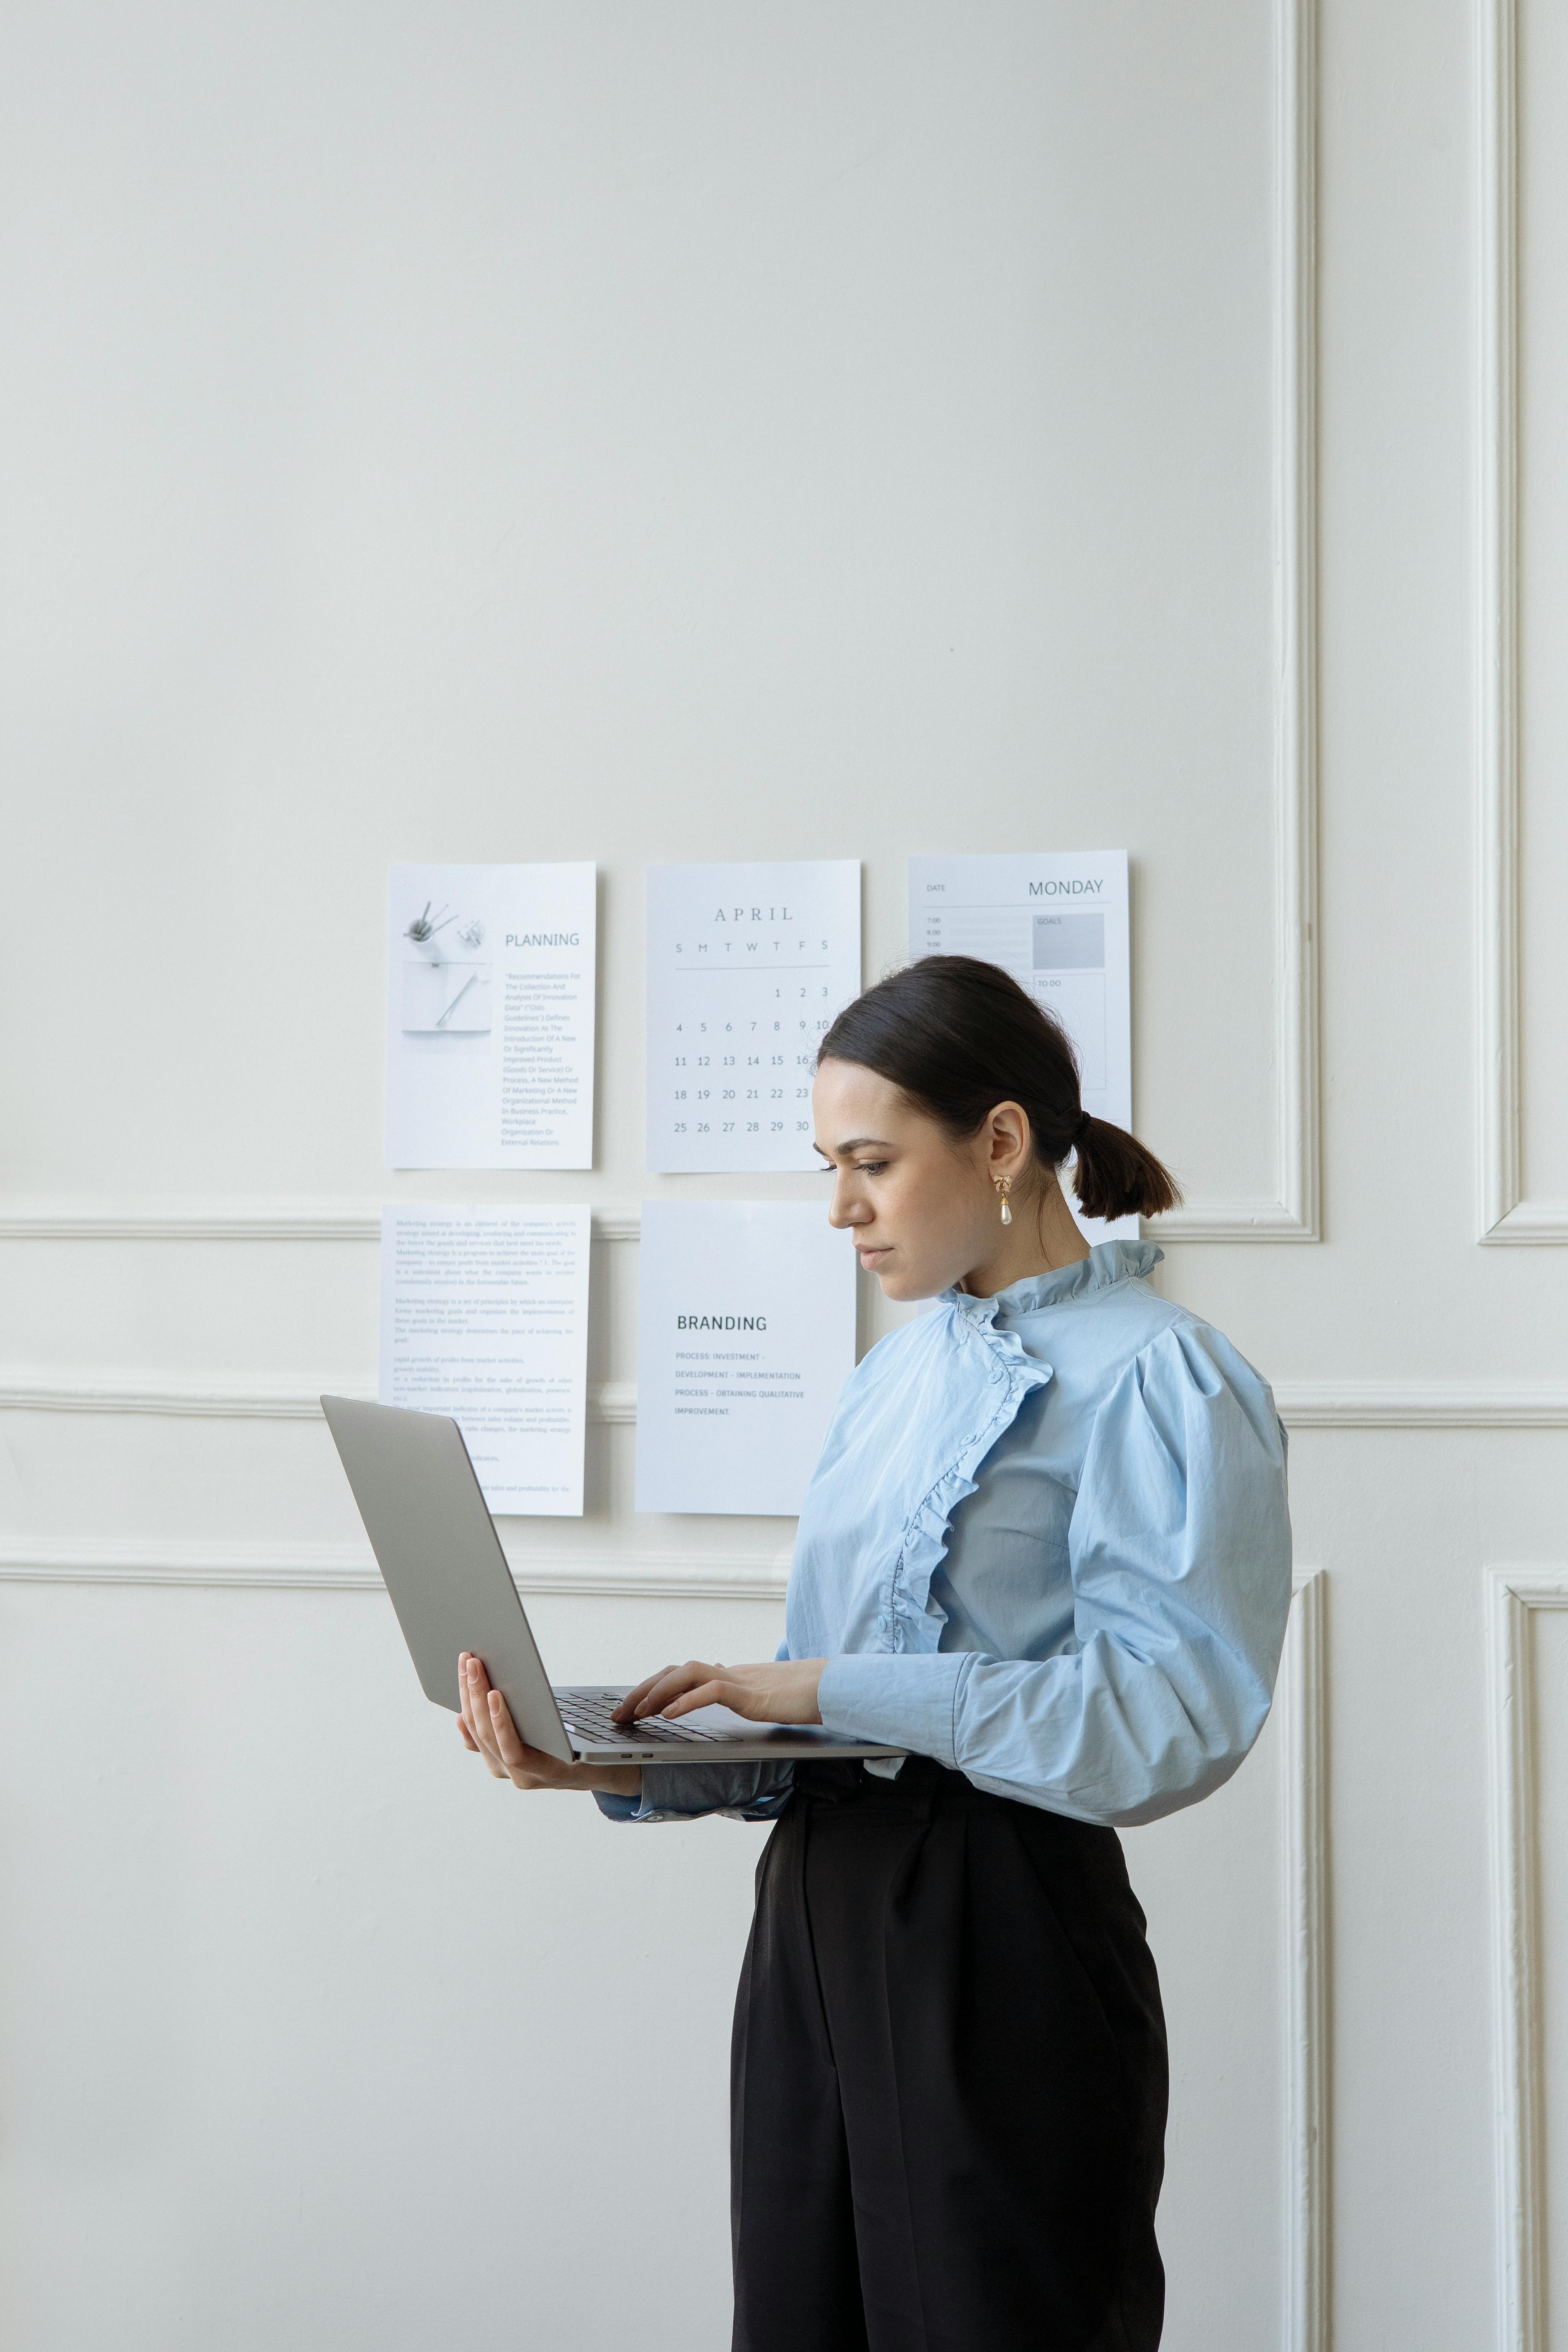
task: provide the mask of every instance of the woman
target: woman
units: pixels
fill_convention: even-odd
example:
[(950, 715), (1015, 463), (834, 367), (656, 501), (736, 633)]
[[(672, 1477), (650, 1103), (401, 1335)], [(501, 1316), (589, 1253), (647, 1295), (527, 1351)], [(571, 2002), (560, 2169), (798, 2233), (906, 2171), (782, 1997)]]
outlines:
[(817, 1144), (834, 1181), (830, 1213), (892, 1299), (938, 1304), (878, 1343), (846, 1385), (802, 1511), (779, 1659), (738, 1668), (692, 1662), (647, 1677), (617, 1712), (673, 1717), (717, 1700), (754, 1719), (813, 1724), (909, 1748), (907, 1763), (566, 1768), (522, 1747), (477, 1661), (465, 1659), (464, 1739), (520, 1787), (592, 1787), (613, 1818), (648, 1822), (717, 1811), (779, 1822), (763, 1853), (734, 2030), (731, 2140), (736, 2352), (1151, 2352), (1161, 2336), (1163, 2281), (1152, 2225), (1163, 2165), (1167, 2063), (1158, 1983), (1114, 1826), (1152, 1821), (1218, 1788), (1250, 1749), (1269, 1708), (1291, 1586), (1283, 1434), (1267, 1385), (1222, 1337), (1146, 1286), (1160, 1251), (1145, 1244), (1085, 1244), (1060, 1189), (1063, 1162), (1089, 1216), (1155, 1215), (1177, 1197), (1168, 1173), (1131, 1135), (1082, 1113), (1073, 1053), (1058, 1026), (1000, 969), (963, 958), (931, 957), (876, 984), (838, 1016), (822, 1043), (813, 1098)]

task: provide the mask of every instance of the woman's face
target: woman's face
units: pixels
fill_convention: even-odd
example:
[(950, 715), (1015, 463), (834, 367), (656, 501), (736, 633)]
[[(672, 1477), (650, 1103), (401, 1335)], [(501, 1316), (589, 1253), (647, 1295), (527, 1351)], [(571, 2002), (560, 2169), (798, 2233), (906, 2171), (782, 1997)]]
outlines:
[(821, 1064), (812, 1090), (816, 1148), (834, 1171), (829, 1223), (851, 1232), (861, 1264), (877, 1276), (887, 1297), (902, 1301), (931, 1297), (966, 1277), (994, 1252), (999, 1233), (995, 1176), (1005, 1174), (1016, 1183), (1028, 1158), (1028, 1122), (1015, 1105), (1001, 1105), (974, 1139), (955, 1143), (937, 1122), (913, 1106), (896, 1085), (858, 1065), (830, 1058)]

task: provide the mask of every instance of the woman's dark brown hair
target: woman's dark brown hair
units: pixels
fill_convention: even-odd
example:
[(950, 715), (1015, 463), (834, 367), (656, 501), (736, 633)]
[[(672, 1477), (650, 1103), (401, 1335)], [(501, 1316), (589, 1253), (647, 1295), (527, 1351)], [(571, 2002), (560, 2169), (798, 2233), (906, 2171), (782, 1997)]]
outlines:
[(1028, 1113), (1035, 1159), (1053, 1170), (1076, 1151), (1073, 1188), (1085, 1214), (1100, 1219), (1157, 1215), (1178, 1204), (1180, 1191), (1164, 1166), (1129, 1132), (1082, 1111), (1077, 1055), (1063, 1028), (1006, 971), (993, 964), (963, 956), (929, 956), (883, 978), (840, 1012), (820, 1044), (816, 1060), (839, 1059), (868, 1068), (895, 1085), (956, 1139), (969, 1139), (1000, 1101), (1014, 1100)]

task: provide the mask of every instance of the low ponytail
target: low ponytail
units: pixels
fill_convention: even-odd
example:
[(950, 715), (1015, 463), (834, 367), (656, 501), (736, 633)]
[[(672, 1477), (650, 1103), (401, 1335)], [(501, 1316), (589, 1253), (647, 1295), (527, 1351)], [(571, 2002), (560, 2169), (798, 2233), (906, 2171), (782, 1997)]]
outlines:
[(1086, 1215), (1109, 1221), (1128, 1215), (1157, 1216), (1180, 1202), (1180, 1190), (1164, 1166), (1130, 1133), (1082, 1111), (1077, 1060), (1070, 1041), (1059, 1024), (1001, 967), (963, 956), (929, 956), (882, 979), (840, 1012), (821, 1042), (816, 1060), (839, 1059), (869, 1068), (893, 1084), (956, 1138), (971, 1137), (999, 1101), (1016, 1100), (1029, 1116), (1036, 1160), (1054, 1171), (1076, 1153), (1072, 1187)]
[(1082, 1115), (1076, 1147), (1073, 1188), (1086, 1216), (1110, 1221), (1128, 1214), (1154, 1217), (1177, 1205), (1181, 1196), (1175, 1181), (1163, 1164), (1133, 1135), (1111, 1123)]

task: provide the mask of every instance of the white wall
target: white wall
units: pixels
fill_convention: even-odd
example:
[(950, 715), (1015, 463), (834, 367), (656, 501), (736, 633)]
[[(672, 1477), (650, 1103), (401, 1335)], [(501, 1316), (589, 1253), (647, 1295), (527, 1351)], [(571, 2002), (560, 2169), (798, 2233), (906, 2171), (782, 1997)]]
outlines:
[[(310, 1395), (374, 1381), (376, 1206), (383, 1198), (585, 1198), (599, 1209), (587, 1514), (506, 1529), (562, 1677), (628, 1675), (675, 1653), (764, 1655), (776, 1636), (787, 1522), (637, 1517), (631, 1498), (637, 1199), (816, 1194), (811, 1180), (647, 1180), (641, 1166), (641, 869), (653, 858), (853, 856), (865, 860), (868, 974), (900, 957), (908, 853), (1126, 844), (1134, 857), (1136, 1117), (1189, 1188), (1161, 1276), (1274, 1376), (1290, 1425), (1300, 1568), (1288, 1695), (1243, 1775), (1203, 1810), (1128, 1840), (1168, 1990), (1176, 2080), (1164, 2228), (1175, 2352), (1568, 2346), (1536, 2266), (1563, 2204), (1562, 1599), (1567, 1204), (1562, 1037), (1563, 480), (1565, 47), (1546, 0), (1520, 0), (1517, 153), (1505, 1), (1212, 0), (1204, 5), (452, 5), (16, 7), (7, 16), (0, 95), (6, 967), (0, 1071), (1, 2308), (18, 2351), (415, 2347), (459, 2316), (542, 2345), (632, 2326), (651, 2348), (728, 2340), (723, 2121), (729, 2006), (760, 1836), (729, 1823), (621, 1833), (576, 1803), (497, 1791), (417, 1696)], [(603, 872), (597, 1167), (590, 1176), (387, 1175), (379, 1167), (384, 895), (392, 859), (584, 857)], [(1520, 193), (1516, 374), (1508, 203)]]

